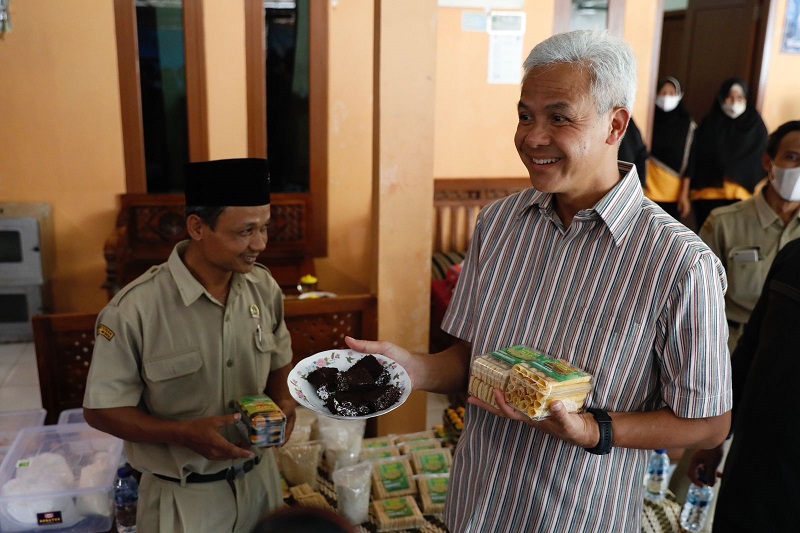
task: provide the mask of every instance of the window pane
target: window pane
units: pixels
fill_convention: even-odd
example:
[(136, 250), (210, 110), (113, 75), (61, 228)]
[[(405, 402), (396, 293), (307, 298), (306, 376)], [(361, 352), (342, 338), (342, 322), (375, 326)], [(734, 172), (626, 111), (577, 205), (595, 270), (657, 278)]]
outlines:
[(271, 187), (274, 192), (309, 192), (309, 0), (292, 1), (265, 1), (265, 18), (267, 41), (266, 74), (267, 108), (267, 150), (270, 163)]
[(184, 47), (183, 9), (181, 0), (137, 0), (136, 8), (142, 107), (147, 189), (149, 193), (184, 192), (184, 164), (189, 161)]
[(571, 30), (587, 29), (598, 30), (604, 30), (608, 28), (608, 0), (572, 0), (572, 9), (570, 26)]

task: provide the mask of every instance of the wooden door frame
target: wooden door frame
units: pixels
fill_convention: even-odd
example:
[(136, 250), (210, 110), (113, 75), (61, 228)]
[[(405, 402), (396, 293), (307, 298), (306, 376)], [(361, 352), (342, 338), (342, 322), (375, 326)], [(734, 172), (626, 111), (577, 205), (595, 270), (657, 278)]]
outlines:
[[(117, 46), (120, 98), (126, 183), (126, 193), (147, 193), (142, 107), (138, 55), (138, 43), (135, 4), (134, 0), (114, 0), (114, 10)], [(205, 54), (204, 48), (202, 0), (185, 0), (183, 4), (187, 102), (187, 116), (189, 136), (189, 161), (204, 161), (209, 159)]]
[[(311, 204), (309, 226), (310, 236), (309, 253), (315, 257), (327, 256), (328, 188), (328, 50), (329, 19), (328, 2), (309, 0), (309, 7), (309, 109), (309, 192)], [(247, 144), (249, 157), (267, 158), (267, 139), (266, 48), (266, 36), (264, 24), (265, 13), (263, 0), (245, 0), (245, 23), (247, 102)]]

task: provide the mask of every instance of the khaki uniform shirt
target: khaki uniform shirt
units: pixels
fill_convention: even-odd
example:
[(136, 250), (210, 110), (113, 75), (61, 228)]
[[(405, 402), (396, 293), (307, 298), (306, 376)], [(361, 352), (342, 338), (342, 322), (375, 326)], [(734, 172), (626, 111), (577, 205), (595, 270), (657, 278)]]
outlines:
[(768, 204), (762, 192), (749, 199), (713, 210), (702, 227), (699, 236), (719, 258), (726, 270), (729, 286), (725, 298), (727, 319), (742, 324), (746, 323), (761, 293), (769, 269), (778, 252), (790, 241), (800, 237), (800, 220), (796, 217), (786, 225)]
[[(243, 396), (263, 393), (270, 370), (290, 364), (292, 357), (290, 336), (284, 322), (282, 292), (266, 268), (257, 264), (249, 274), (233, 274), (227, 305), (223, 305), (208, 293), (187, 269), (181, 258), (188, 244), (186, 240), (176, 246), (166, 263), (152, 268), (120, 291), (99, 315), (94, 351), (83, 406), (94, 409), (135, 406), (160, 419), (183, 421), (234, 413), (236, 400)], [(185, 447), (159, 444), (125, 442), (125, 451), (130, 464), (140, 471), (180, 478), (192, 472), (212, 474), (244, 461), (211, 461)], [(222, 428), (222, 435), (235, 444), (242, 439), (234, 425)], [(254, 448), (255, 453), (263, 453), (264, 448)]]

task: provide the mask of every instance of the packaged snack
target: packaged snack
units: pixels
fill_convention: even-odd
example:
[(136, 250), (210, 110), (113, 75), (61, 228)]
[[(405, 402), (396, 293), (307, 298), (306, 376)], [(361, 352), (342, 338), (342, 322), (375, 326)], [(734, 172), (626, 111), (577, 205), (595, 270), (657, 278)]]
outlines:
[(424, 474), (415, 476), (415, 481), (417, 482), (420, 500), (422, 504), (422, 510), (424, 514), (434, 515), (443, 513), (449, 485), (449, 473), (441, 474)]
[(360, 463), (334, 471), (332, 477), (337, 497), (337, 511), (354, 524), (363, 523), (369, 521), (369, 509), (372, 465), (368, 463)]
[(373, 502), (373, 513), (379, 533), (417, 528), (425, 525), (425, 520), (414, 498), (410, 496), (405, 496), (378, 500)]
[(285, 434), (286, 418), (284, 414), (277, 405), (267, 395), (244, 396), (237, 401), (237, 409), (242, 414), (241, 422), (252, 446), (265, 447), (283, 444)]
[(495, 388), (503, 390), (507, 403), (533, 419), (538, 420), (549, 416), (549, 405), (556, 400), (561, 400), (570, 412), (577, 412), (583, 408), (586, 398), (592, 387), (592, 376), (584, 371), (574, 367), (564, 360), (550, 357), (526, 346), (518, 345), (494, 351), (475, 358), (472, 365), (468, 392), (497, 408), (493, 392)]
[(276, 448), (276, 457), (281, 474), (284, 476), (288, 484), (295, 485), (308, 484), (312, 489), (316, 489), (317, 485), (318, 467), (321, 460), (323, 449), (322, 445), (318, 440), (301, 444), (288, 444), (284, 447)]
[(374, 461), (393, 457), (397, 457), (401, 455), (399, 447), (395, 446), (388, 447), (362, 448), (360, 455), (360, 460), (365, 461)]
[(384, 498), (412, 494), (416, 494), (417, 490), (416, 485), (412, 480), (413, 471), (408, 456), (400, 456), (400, 457), (383, 460), (374, 463), (372, 471), (372, 490), (375, 498)]
[(412, 452), (417, 451), (429, 450), (442, 448), (442, 439), (436, 438), (420, 440), (415, 440), (402, 443), (399, 447), (402, 455), (410, 455)]
[(394, 440), (395, 444), (398, 445), (408, 442), (416, 441), (421, 440), (427, 440), (436, 438), (432, 430), (425, 430), (425, 431), (403, 434), (395, 435)]
[(334, 510), (322, 494), (318, 492), (313, 492), (310, 494), (296, 499), (297, 503), (302, 506), (322, 508), (330, 510)]
[(414, 470), (416, 474), (431, 474), (448, 472), (452, 462), (452, 458), (450, 450), (446, 448), (442, 448), (433, 450), (417, 451), (413, 452), (412, 457)]
[(362, 444), (362, 449), (387, 447), (395, 445), (394, 439), (389, 436), (379, 437), (367, 438), (363, 439)]

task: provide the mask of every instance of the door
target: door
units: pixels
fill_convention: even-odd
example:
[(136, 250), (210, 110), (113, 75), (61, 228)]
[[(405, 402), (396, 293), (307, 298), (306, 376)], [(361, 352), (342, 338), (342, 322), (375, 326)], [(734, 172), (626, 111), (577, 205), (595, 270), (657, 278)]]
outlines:
[(706, 116), (713, 103), (718, 88), (725, 79), (736, 76), (746, 81), (751, 89), (749, 103), (756, 105), (764, 44), (764, 31), (770, 0), (689, 0), (686, 12), (682, 53), (682, 70), (684, 78), (679, 80), (684, 86), (684, 104), (698, 122)]

